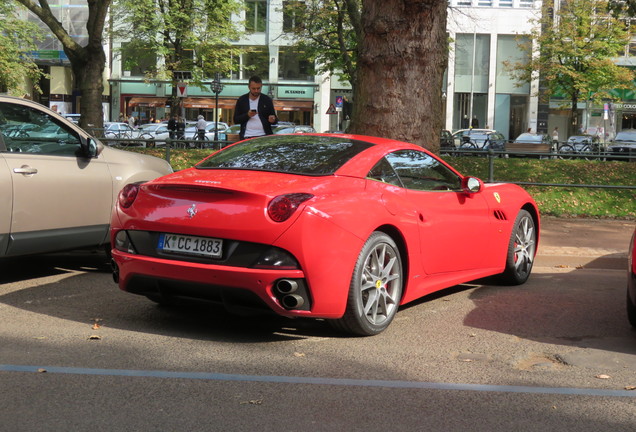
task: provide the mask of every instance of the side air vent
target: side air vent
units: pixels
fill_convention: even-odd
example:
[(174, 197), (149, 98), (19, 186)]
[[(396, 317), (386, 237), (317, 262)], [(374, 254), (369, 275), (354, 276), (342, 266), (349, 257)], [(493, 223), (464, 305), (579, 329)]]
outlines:
[(508, 220), (507, 219), (506, 215), (503, 211), (499, 210), (495, 210), (494, 213), (494, 217), (499, 220), (504, 221)]

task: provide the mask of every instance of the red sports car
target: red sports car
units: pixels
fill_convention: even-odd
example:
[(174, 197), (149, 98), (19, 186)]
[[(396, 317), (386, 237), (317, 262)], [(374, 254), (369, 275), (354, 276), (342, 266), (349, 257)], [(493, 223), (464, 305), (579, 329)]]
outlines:
[(382, 331), (391, 323), (399, 306), (446, 287), (496, 274), (506, 284), (523, 284), (530, 275), (539, 239), (539, 212), (533, 199), (522, 188), (511, 184), (485, 184), (476, 178), (464, 176), (420, 146), (387, 139), (343, 134), (298, 134), (270, 136), (243, 141), (218, 151), (194, 167), (140, 185), (129, 185), (120, 195), (112, 217), (111, 233), (114, 277), (122, 290), (146, 296), (156, 302), (171, 303), (184, 298), (219, 301), (232, 310), (268, 310), (287, 317), (311, 317), (329, 319), (339, 329), (352, 334), (373, 335)]
[(627, 298), (627, 308), (628, 318), (631, 325), (636, 329), (636, 230), (635, 230), (631, 240), (628, 255), (628, 275)]

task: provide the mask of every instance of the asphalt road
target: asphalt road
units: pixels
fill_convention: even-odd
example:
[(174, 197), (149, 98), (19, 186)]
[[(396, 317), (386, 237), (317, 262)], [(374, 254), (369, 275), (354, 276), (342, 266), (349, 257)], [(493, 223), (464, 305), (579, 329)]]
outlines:
[(624, 306), (626, 277), (625, 252), (635, 223), (545, 219), (539, 256), (530, 282), (520, 287), (497, 286), (483, 280), (450, 289), (402, 308), (388, 331), (371, 338), (349, 338), (333, 332), (325, 322), (309, 320), (259, 319), (236, 317), (214, 308), (161, 308), (141, 297), (120, 292), (112, 281), (103, 254), (73, 253), (0, 262), (0, 431), (326, 431), (349, 430), (521, 431), (550, 430), (603, 431), (633, 431), (636, 427), (636, 369), (636, 333), (628, 325)]

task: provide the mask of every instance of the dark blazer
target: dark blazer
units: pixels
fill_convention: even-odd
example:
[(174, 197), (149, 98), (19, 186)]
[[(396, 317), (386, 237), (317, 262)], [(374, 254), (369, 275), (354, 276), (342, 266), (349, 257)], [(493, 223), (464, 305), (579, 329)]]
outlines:
[[(261, 94), (259, 99), (257, 112), (266, 135), (270, 135), (273, 134), (271, 123), (268, 121), (268, 117), (272, 115), (276, 116), (272, 99), (268, 95)], [(247, 122), (250, 118), (248, 114), (250, 108), (249, 99), (249, 92), (239, 97), (236, 103), (234, 115), (234, 123), (242, 125), (239, 134), (241, 141), (244, 137)]]

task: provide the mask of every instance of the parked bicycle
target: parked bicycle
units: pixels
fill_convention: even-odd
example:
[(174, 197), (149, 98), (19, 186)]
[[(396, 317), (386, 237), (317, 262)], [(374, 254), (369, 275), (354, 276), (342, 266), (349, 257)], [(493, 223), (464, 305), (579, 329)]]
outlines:
[(562, 159), (567, 159), (582, 158), (588, 160), (596, 159), (597, 160), (604, 160), (605, 150), (604, 146), (597, 137), (586, 135), (578, 135), (576, 136), (571, 136), (566, 143), (563, 144), (558, 147), (558, 156)]

